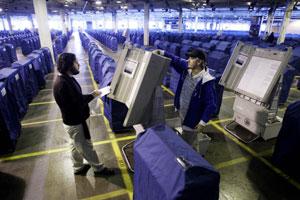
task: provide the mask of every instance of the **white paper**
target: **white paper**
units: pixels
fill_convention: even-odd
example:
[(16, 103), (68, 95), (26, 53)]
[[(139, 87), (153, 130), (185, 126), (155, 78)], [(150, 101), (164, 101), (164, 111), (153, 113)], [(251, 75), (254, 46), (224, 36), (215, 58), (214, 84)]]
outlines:
[(101, 92), (101, 96), (99, 97), (102, 97), (110, 93), (111, 91), (111, 86), (107, 86), (98, 90), (99, 91)]
[(263, 98), (267, 91), (275, 75), (278, 70), (281, 63), (280, 61), (259, 57), (253, 56), (249, 63), (249, 64), (237, 88), (257, 96), (261, 98)]

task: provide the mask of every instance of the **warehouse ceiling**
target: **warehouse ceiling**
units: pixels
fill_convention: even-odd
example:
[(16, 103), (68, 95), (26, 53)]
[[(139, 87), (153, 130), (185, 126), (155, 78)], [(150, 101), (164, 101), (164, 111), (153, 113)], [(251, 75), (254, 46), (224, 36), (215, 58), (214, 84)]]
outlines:
[[(49, 13), (50, 12), (58, 12), (59, 9), (63, 9), (67, 12), (80, 12), (84, 13), (89, 12), (111, 12), (123, 10), (129, 11), (132, 10), (140, 11), (144, 9), (145, 2), (149, 3), (151, 11), (153, 11), (156, 9), (163, 9), (166, 11), (171, 9), (174, 10), (186, 9), (195, 10), (208, 10), (213, 11), (217, 10), (221, 8), (227, 8), (232, 11), (237, 8), (252, 8), (257, 11), (263, 8), (280, 7), (285, 7), (288, 1), (284, 0), (164, 0), (166, 1), (150, 0), (143, 1), (135, 0), (46, 0)], [(2, 10), (2, 14), (8, 13), (15, 14), (25, 14), (34, 13), (33, 4), (33, 0), (0, 0), (0, 7)], [(300, 4), (297, 0), (296, 3)]]

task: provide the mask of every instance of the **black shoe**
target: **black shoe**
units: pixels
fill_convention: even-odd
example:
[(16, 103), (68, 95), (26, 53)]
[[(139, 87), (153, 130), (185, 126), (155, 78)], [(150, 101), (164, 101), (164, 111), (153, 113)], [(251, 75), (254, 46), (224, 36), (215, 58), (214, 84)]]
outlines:
[(87, 172), (91, 167), (90, 165), (86, 164), (84, 164), (84, 167), (79, 171), (73, 173), (76, 175), (85, 175)]
[(102, 171), (98, 172), (94, 172), (95, 175), (103, 175), (107, 176), (111, 175), (115, 175), (115, 173), (113, 169), (111, 168), (104, 167)]

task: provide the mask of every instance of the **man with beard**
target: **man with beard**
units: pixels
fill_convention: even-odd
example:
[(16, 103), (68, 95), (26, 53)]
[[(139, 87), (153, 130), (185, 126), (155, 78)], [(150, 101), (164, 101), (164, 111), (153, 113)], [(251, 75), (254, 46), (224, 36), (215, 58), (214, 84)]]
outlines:
[[(114, 170), (106, 167), (100, 162), (92, 144), (88, 126), (86, 120), (89, 118), (90, 114), (88, 103), (101, 94), (102, 93), (96, 90), (91, 93), (92, 94), (83, 95), (80, 85), (73, 76), (74, 75), (79, 74), (79, 64), (74, 54), (70, 53), (62, 53), (57, 62), (57, 69), (59, 73), (55, 81), (53, 88), (54, 95), (56, 102), (61, 110), (64, 128), (72, 140), (71, 148), (74, 174), (79, 175), (85, 174), (92, 166), (95, 175), (114, 175)], [(88, 165), (83, 163), (83, 158), (89, 163)]]

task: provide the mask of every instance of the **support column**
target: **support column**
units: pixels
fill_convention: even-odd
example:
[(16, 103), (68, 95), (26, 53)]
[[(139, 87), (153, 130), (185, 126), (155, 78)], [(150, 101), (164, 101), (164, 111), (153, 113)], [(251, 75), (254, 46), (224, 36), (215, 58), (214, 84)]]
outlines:
[(3, 30), (6, 31), (5, 22), (4, 21), (4, 17), (2, 15), (1, 19), (3, 27)]
[(70, 23), (69, 15), (66, 15), (66, 27), (67, 31), (70, 31), (71, 30)]
[(127, 29), (130, 29), (129, 24), (129, 17), (127, 15)]
[(273, 31), (272, 30), (274, 20), (275, 14), (273, 14), (271, 24), (269, 26), (269, 32)]
[(62, 33), (63, 34), (67, 35), (66, 25), (65, 20), (66, 22), (65, 17), (65, 13), (63, 9), (60, 9), (60, 17), (61, 21)]
[(113, 13), (112, 11), (113, 28), (115, 34), (116, 32), (117, 34), (117, 14), (115, 10)]
[(33, 19), (31, 14), (30, 13), (27, 17), (28, 19), (31, 23), (32, 29), (30, 30), (34, 31), (34, 27), (35, 29)]
[(73, 30), (77, 29), (77, 27), (74, 28), (73, 25), (73, 19), (71, 17), (70, 22), (70, 29), (72, 29), (73, 27)]
[(148, 3), (144, 3), (144, 46), (149, 46), (149, 12), (150, 4)]
[(291, 14), (292, 13), (295, 2), (294, 0), (288, 0), (288, 2), (286, 8), (284, 17), (283, 22), (280, 29), (280, 34), (277, 41), (277, 44), (280, 44), (284, 42), (285, 38), (286, 31), (290, 20)]
[(273, 12), (273, 8), (270, 8), (268, 12), (267, 22), (266, 27), (264, 33), (264, 37), (266, 34), (267, 31), (269, 34), (270, 28), (270, 23)]
[(198, 24), (198, 12), (197, 15), (195, 19), (195, 28), (194, 32), (197, 32)]
[(7, 12), (6, 16), (9, 27), (9, 30), (10, 34), (13, 34), (13, 30), (11, 22), (11, 18), (9, 14)]
[(166, 32), (166, 25), (164, 19), (163, 21), (162, 32)]
[(54, 55), (53, 50), (51, 37), (48, 20), (48, 14), (45, 0), (33, 0), (33, 2), (35, 13), (37, 19), (39, 36), (42, 48), (43, 47), (47, 47), (50, 49), (54, 63), (55, 63)]
[(180, 7), (179, 14), (178, 21), (179, 19), (178, 28), (178, 33), (182, 33), (182, 10)]

